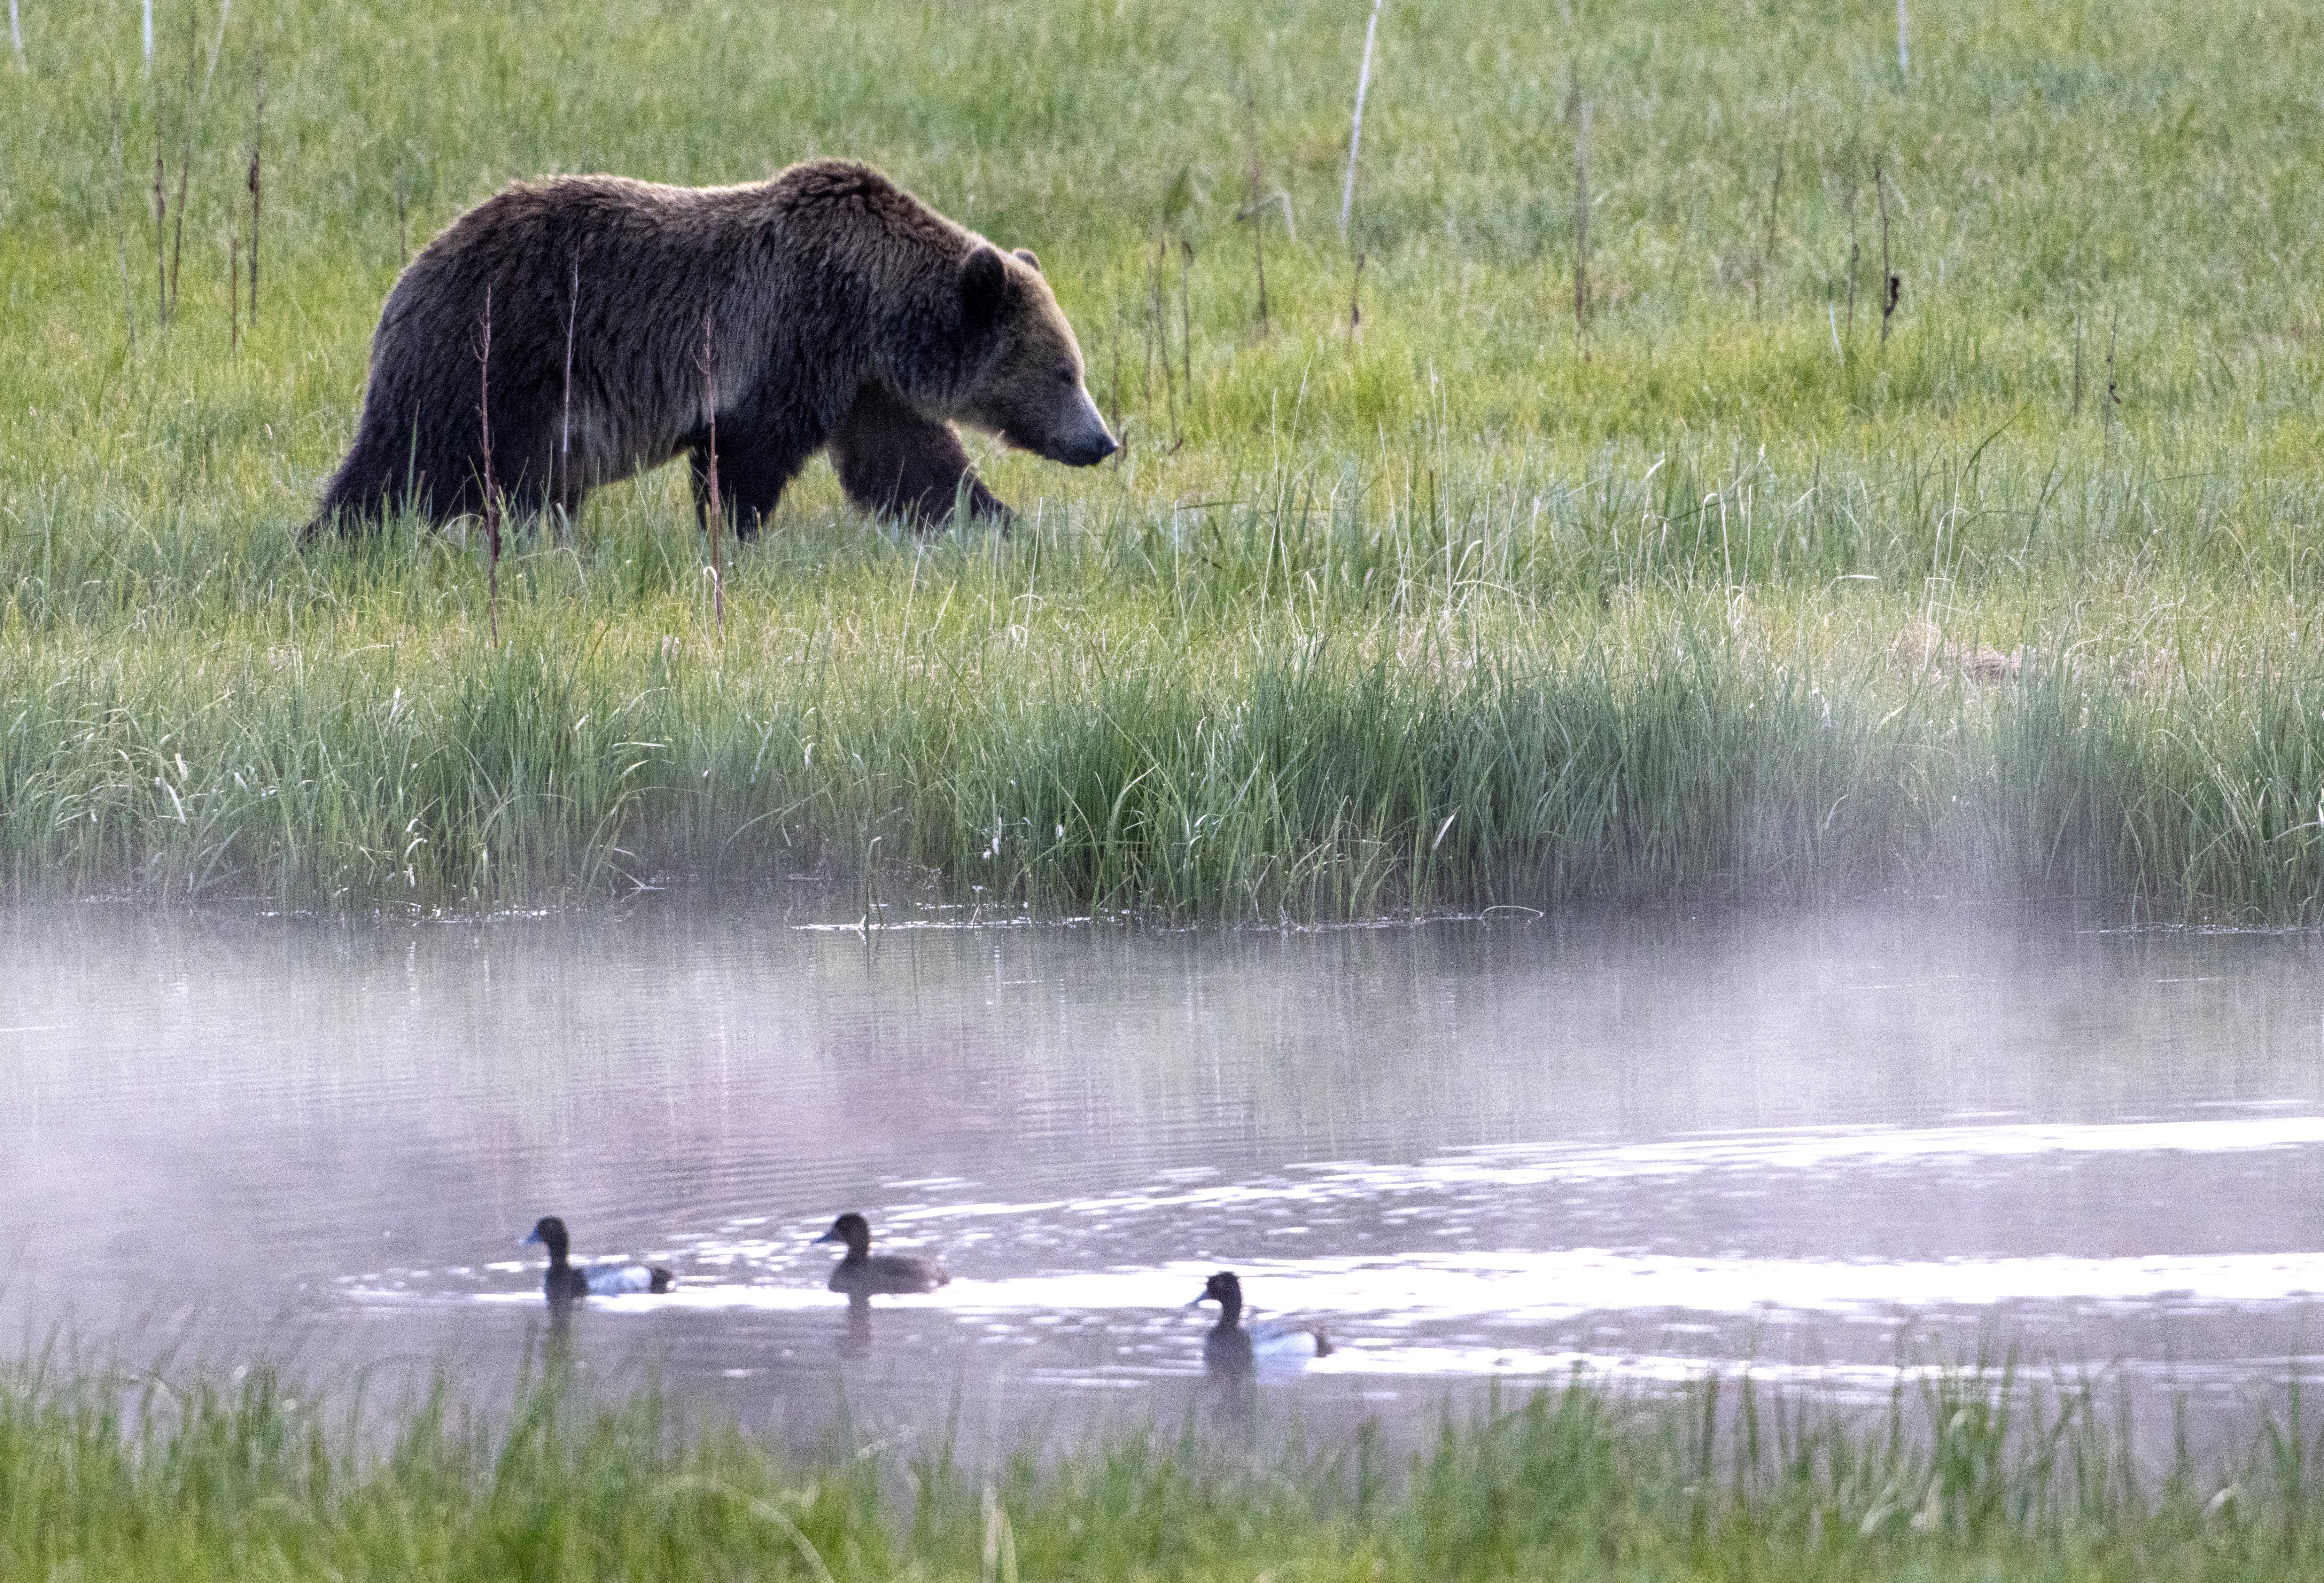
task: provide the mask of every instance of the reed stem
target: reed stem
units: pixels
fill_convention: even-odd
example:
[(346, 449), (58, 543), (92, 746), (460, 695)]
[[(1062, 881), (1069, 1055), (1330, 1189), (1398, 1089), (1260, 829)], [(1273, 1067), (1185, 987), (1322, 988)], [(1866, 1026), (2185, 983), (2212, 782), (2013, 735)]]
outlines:
[(702, 365), (705, 374), (709, 432), (707, 475), (709, 552), (715, 628), (720, 640), (724, 636), (724, 612), (722, 547), (724, 515), (719, 477), (716, 431), (718, 403), (715, 373), (715, 327), (712, 312), (706, 311)]
[(1588, 277), (1589, 147), (1591, 106), (1582, 95), (1577, 65), (1573, 66), (1568, 103), (1575, 123), (1575, 238), (1573, 287), (1573, 305), (1580, 359), (1586, 364), (1591, 358), (1589, 334), (1590, 300)]
[(165, 333), (169, 326), (167, 252), (168, 235), (164, 163), (161, 151), (161, 132), (157, 115), (155, 128), (154, 173), (152, 192), (156, 225), (157, 325)]
[(1190, 418), (1194, 389), (1191, 368), (1191, 272), (1194, 253), (1191, 243), (1182, 235), (1179, 239), (1181, 268), (1181, 351), (1183, 384), (1188, 394)]
[(254, 111), (253, 135), (246, 185), (250, 198), (250, 235), (248, 240), (248, 294), (247, 324), (254, 330), (259, 304), (261, 224), (263, 191), (263, 138), (265, 99), (263, 81), (263, 57), (262, 52), (254, 59)]
[(1883, 295), (1881, 327), (1881, 342), (1884, 347), (1888, 341), (1893, 316), (1897, 309), (1901, 297), (1901, 276), (1893, 270), (1891, 258), (1889, 213), (1883, 164), (1876, 158), (1874, 174), (1880, 224)]
[(196, 75), (199, 62), (197, 17), (189, 7), (188, 14), (187, 93), (180, 176), (176, 198), (176, 210), (169, 277), (169, 318), (175, 319), (182, 257), (182, 237), (199, 112), (197, 105)]
[(492, 641), (497, 646), (498, 566), (502, 550), (501, 513), (489, 415), (489, 363), (492, 337), (492, 289), (488, 283), (484, 292), (481, 339), (477, 354), (480, 370), (480, 397), (479, 410), (483, 469), (483, 507), (488, 557), (488, 622)]
[(127, 346), (130, 354), (134, 357), (136, 346), (133, 290), (126, 233), (125, 160), (121, 124), (120, 97), (117, 72), (109, 71), (109, 96), (111, 127), (111, 150), (115, 178), (114, 211), (119, 261)]
[(1245, 120), (1250, 158), (1248, 202), (1240, 218), (1251, 226), (1257, 292), (1257, 316), (1262, 336), (1270, 333), (1264, 261), (1263, 235), (1264, 214), (1267, 204), (1262, 196), (1265, 181), (1259, 144), (1254, 91), (1247, 78), (1244, 87)]
[[(570, 466), (570, 428), (574, 349), (577, 319), (580, 257), (577, 247), (571, 260), (567, 322), (565, 339), (560, 410), (560, 435), (557, 492), (559, 507), (566, 514), (569, 526), (576, 513)], [(715, 401), (712, 419), (715, 426)]]

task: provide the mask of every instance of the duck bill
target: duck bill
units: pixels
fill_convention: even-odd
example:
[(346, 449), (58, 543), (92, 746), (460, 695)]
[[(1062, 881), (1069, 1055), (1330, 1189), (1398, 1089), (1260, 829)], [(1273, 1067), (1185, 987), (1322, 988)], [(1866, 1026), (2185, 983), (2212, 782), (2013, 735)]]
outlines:
[(521, 1238), (517, 1246), (525, 1247), (540, 1244), (541, 1239), (536, 1231), (535, 1233), (530, 1233)]
[(809, 1246), (840, 1243), (844, 1239), (835, 1229), (812, 1240)]
[(1199, 1295), (1184, 1305), (1184, 1309), (1190, 1310), (1199, 1308), (1203, 1303), (1214, 1300), (1206, 1293)]

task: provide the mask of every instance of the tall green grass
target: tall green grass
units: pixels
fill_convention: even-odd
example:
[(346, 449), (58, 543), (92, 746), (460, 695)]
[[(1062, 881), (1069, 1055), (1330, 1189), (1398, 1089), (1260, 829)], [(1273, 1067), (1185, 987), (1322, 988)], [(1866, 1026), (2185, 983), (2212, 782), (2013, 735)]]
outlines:
[(1299, 1575), (1354, 1578), (2275, 1578), (2309, 1574), (2324, 1547), (2314, 1445), (2294, 1414), (2212, 1466), (2180, 1447), (2153, 1465), (2086, 1381), (2030, 1391), (2006, 1369), (1950, 1372), (1880, 1408), (1850, 1413), (1717, 1381), (1682, 1398), (1645, 1399), (1577, 1382), (1453, 1413), (1416, 1454), (1388, 1452), (1372, 1428), (1335, 1441), (1192, 1418), (1179, 1432), (1117, 1431), (998, 1466), (964, 1464), (948, 1445), (853, 1444), (844, 1428), (818, 1453), (772, 1450), (729, 1430), (681, 1424), (651, 1395), (602, 1409), (552, 1383), (528, 1388), (504, 1416), (467, 1416), (446, 1394), (368, 1419), (306, 1397), (263, 1368), (234, 1382), (16, 1374), (0, 1391), (0, 1574), (32, 1578), (701, 1578), (794, 1577), (817, 1583), (889, 1578), (1236, 1578)]
[[(20, 582), (0, 758), (0, 855), (14, 888), (429, 906), (552, 900), (653, 881), (905, 865), (995, 903), (1270, 916), (1684, 892), (1808, 897), (1876, 887), (2126, 899), (2173, 916), (2311, 917), (2324, 891), (2324, 684), (2300, 545), (2257, 543), (2237, 584), (2040, 576), (1973, 600), (1840, 575), (1818, 587), (1764, 568), (1823, 518), (1813, 502), (1729, 511), (1724, 549), (1713, 543), (1715, 505), (1680, 523), (1609, 481), (1595, 503), (1494, 494), (1392, 502), (1370, 522), (1286, 497), (1167, 521), (1132, 513), (1047, 518), (1011, 537), (897, 543), (853, 522), (788, 536), (742, 562), (721, 640), (682, 523), (650, 520), (518, 555), (506, 570), (500, 646), (481, 638), (477, 568), (458, 540), (410, 529), (350, 553), (179, 561), (184, 538)], [(60, 606), (143, 588), (124, 618), (32, 611), (51, 587)], [(1653, 570), (1654, 559), (1734, 556), (1734, 581)], [(1650, 563), (1643, 576), (1599, 564), (1628, 552)]]
[[(2319, 916), (2319, 395), (2317, 17), (2292, 7), (1980, 0), (1918, 15), (1909, 79), (1878, 6), (1461, 4), (1385, 13), (1350, 241), (1333, 235), (1363, 7), (838, 4), (808, 15), (695, 7), (307, 8), (229, 17), (164, 4), (150, 78), (121, 17), (36, 6), (0, 123), (0, 867), (9, 890), (266, 897), (294, 906), (493, 905), (610, 893), (637, 882), (907, 867), (994, 902), (1246, 917), (1687, 893), (1805, 896), (1875, 888), (2091, 897), (2173, 916), (2279, 921)], [(1000, 241), (1038, 247), (1130, 445), (1121, 464), (1083, 474), (994, 454), (987, 470), (1024, 512), (1015, 535), (915, 541), (850, 516), (819, 467), (734, 566), (724, 638), (708, 626), (703, 551), (668, 476), (605, 491), (572, 534), (517, 546), (493, 646), (475, 536), (414, 530), (300, 554), (290, 537), (352, 425), (370, 327), (397, 266), (399, 193), (413, 243), (513, 175), (596, 167), (684, 182), (739, 179), (833, 151), (863, 156)], [(226, 335), (228, 228), (246, 233), (250, 87), (263, 56), (268, 121), (259, 317), (238, 350)], [(1593, 103), (1590, 357), (1572, 321), (1572, 82)], [(157, 139), (170, 178), (193, 149), (176, 318), (159, 323), (150, 186)], [(1248, 171), (1253, 151), (1299, 226), (1265, 221), (1270, 326), (1257, 324)], [(1881, 333), (1877, 161), (1903, 309)], [(1347, 331), (1354, 253), (1364, 253), (1362, 336)]]

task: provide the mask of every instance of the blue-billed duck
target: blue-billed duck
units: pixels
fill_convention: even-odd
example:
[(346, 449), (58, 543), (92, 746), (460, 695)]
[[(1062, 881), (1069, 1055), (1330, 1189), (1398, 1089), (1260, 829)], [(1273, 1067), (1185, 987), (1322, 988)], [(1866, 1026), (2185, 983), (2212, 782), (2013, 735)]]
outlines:
[(949, 1283), (949, 1273), (931, 1261), (912, 1255), (870, 1255), (871, 1229), (863, 1215), (850, 1211), (838, 1217), (827, 1232), (815, 1240), (816, 1244), (844, 1243), (847, 1252), (833, 1268), (828, 1283), (829, 1290), (856, 1297), (926, 1293)]
[(586, 1266), (569, 1264), (569, 1235), (561, 1218), (551, 1216), (541, 1219), (519, 1246), (545, 1245), (550, 1256), (544, 1281), (544, 1289), (551, 1302), (564, 1302), (590, 1296), (669, 1292), (674, 1278), (669, 1268), (657, 1265)]
[(1296, 1365), (1333, 1353), (1333, 1346), (1321, 1326), (1293, 1321), (1268, 1321), (1246, 1329), (1240, 1322), (1244, 1303), (1239, 1279), (1232, 1272), (1220, 1271), (1211, 1275), (1204, 1290), (1188, 1306), (1213, 1301), (1221, 1305), (1222, 1316), (1204, 1339), (1205, 1367), (1217, 1375), (1238, 1377), (1249, 1376), (1259, 1363)]

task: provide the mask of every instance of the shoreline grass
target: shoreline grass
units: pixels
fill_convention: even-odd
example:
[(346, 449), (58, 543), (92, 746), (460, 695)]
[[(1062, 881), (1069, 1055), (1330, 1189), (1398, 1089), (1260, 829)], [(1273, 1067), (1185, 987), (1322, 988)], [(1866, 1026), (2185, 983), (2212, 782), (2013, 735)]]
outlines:
[(840, 516), (739, 558), (722, 643), (682, 520), (641, 511), (505, 561), (502, 644), (484, 639), (482, 567), (459, 538), (410, 527), (332, 554), (204, 546), (198, 529), (96, 553), (65, 536), (0, 546), (21, 570), (0, 644), (0, 870), (14, 894), (124, 892), (163, 899), (247, 896), (337, 909), (554, 904), (653, 883), (919, 869), (993, 904), (1249, 919), (1668, 895), (1816, 898), (1886, 888), (1995, 897), (2078, 897), (2174, 919), (2281, 923), (2324, 916), (2324, 688), (2310, 547), (2297, 536), (2116, 535), (2110, 521), (2166, 512), (2206, 483), (2128, 480), (1987, 475), (1941, 509), (1961, 561), (1998, 555), (2038, 511), (2098, 520), (2071, 565), (1918, 580), (1839, 570), (1880, 559), (1816, 544), (1847, 512), (1759, 461), (1692, 503), (1616, 474), (1554, 492), (1523, 477), (1473, 492), (1349, 477), (1343, 509), (1314, 478), (1282, 478), (1256, 503), (1174, 513), (1086, 513), (922, 544)]
[[(1561, 23), (1505, 0), (1466, 0), (1440, 17), (1384, 10), (1349, 241), (1335, 238), (1362, 10), (841, 5), (790, 21), (618, 7), (372, 13), (323, 0), (293, 13), (231, 18), (210, 97), (124, 69), (128, 41), (95, 14), (39, 18), (0, 121), (1, 189), (0, 455), (0, 892), (236, 897), (331, 910), (557, 904), (654, 883), (907, 869), (1008, 904), (1241, 919), (1649, 896), (1809, 897), (1879, 890), (2078, 897), (2170, 918), (2282, 924), (2324, 919), (2324, 745), (2319, 736), (2323, 309), (2310, 289), (2324, 229), (2312, 72), (2324, 19), (2278, 8), (1979, 0), (1917, 20), (1909, 80), (1873, 13), (1721, 13), (1632, 0)], [(603, 492), (568, 539), (512, 538), (492, 645), (477, 534), (413, 531), (300, 554), (290, 540), (354, 419), (368, 335), (405, 245), (516, 175), (602, 167), (678, 182), (741, 179), (834, 151), (866, 158), (996, 240), (1038, 247), (1130, 443), (1123, 462), (1081, 474), (988, 450), (980, 459), (1021, 528), (917, 543), (850, 516), (819, 464), (729, 568), (723, 644), (681, 482), (662, 474)], [(157, 240), (113, 151), (122, 144), (189, 150), (182, 295), (167, 331), (120, 269)], [(259, 62), (266, 83), (265, 310), (237, 345), (230, 297)], [(1589, 360), (1574, 342), (1569, 82), (1590, 84)], [(1880, 199), (1902, 304), (1877, 325)], [(1252, 224), (1264, 224), (1268, 322), (1258, 322)], [(1347, 333), (1353, 253), (1364, 255), (1362, 337)], [(1243, 216), (1252, 168), (1283, 200)]]
[(9, 1576), (646, 1578), (789, 1577), (834, 1583), (866, 1578), (1219, 1578), (1298, 1574), (1353, 1579), (1570, 1578), (2280, 1578), (2307, 1572), (2324, 1546), (2318, 1459), (2295, 1411), (2213, 1466), (2199, 1467), (2181, 1437), (2162, 1467), (2147, 1467), (2088, 1379), (2031, 1388), (2006, 1368), (1950, 1370), (1875, 1409), (1849, 1410), (1771, 1394), (1742, 1378), (1660, 1399), (1576, 1382), (1452, 1411), (1408, 1457), (1388, 1451), (1372, 1427), (1330, 1444), (1223, 1415), (1173, 1431), (1119, 1430), (989, 1467), (964, 1465), (948, 1447), (855, 1446), (844, 1423), (820, 1452), (770, 1449), (727, 1427), (684, 1424), (651, 1393), (599, 1406), (551, 1380), (528, 1384), (504, 1415), (466, 1413), (445, 1390), (384, 1413), (336, 1411), (263, 1367), (164, 1383), (148, 1373), (69, 1379), (20, 1366), (0, 1387), (0, 1569)]

